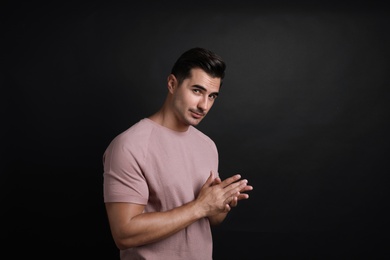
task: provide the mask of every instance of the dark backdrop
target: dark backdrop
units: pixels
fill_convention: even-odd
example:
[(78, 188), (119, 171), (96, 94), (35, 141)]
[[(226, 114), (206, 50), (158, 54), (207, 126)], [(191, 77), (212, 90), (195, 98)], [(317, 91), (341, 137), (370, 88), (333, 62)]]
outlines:
[(4, 247), (14, 255), (12, 259), (36, 256), (42, 259), (89, 259), (90, 254), (106, 259), (118, 259), (118, 254), (110, 234), (104, 209), (102, 190), (102, 153), (113, 137), (139, 120), (158, 110), (165, 97), (167, 76), (174, 61), (183, 51), (196, 46), (206, 47), (220, 54), (227, 62), (227, 76), (216, 104), (199, 128), (215, 140), (220, 152), (220, 174), (225, 177), (240, 172), (254, 187), (249, 201), (243, 201), (214, 232), (215, 259), (306, 258), (343, 258), (353, 256), (388, 256), (389, 214), (388, 189), (389, 153), (389, 13), (385, 6), (372, 1), (366, 3), (352, 2), (313, 1), (305, 3), (246, 1), (145, 2), (122, 4), (91, 2), (60, 2), (41, 4), (32, 1), (25, 3), (2, 4), (3, 38), (1, 83), (2, 149), (1, 197), (6, 204), (2, 211)]

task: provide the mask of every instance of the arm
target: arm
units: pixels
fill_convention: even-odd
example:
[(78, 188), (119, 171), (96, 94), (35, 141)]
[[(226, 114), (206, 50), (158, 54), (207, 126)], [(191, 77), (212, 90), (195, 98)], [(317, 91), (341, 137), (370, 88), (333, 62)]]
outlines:
[(181, 206), (165, 212), (159, 212), (143, 213), (144, 205), (128, 203), (106, 203), (106, 208), (112, 235), (119, 250), (142, 245), (160, 240), (169, 236), (188, 226), (194, 222), (204, 217), (212, 217), (221, 214), (226, 214), (230, 209), (229, 205), (239, 193), (247, 184), (246, 180), (237, 181), (242, 177), (238, 175), (233, 176), (217, 184), (214, 182), (212, 173), (202, 187), (198, 196), (195, 200)]
[(144, 205), (128, 203), (105, 203), (112, 235), (116, 244), (119, 249), (124, 249), (150, 243), (164, 238), (184, 228), (199, 219), (202, 216), (197, 212), (195, 203), (192, 202), (182, 206), (168, 211), (162, 212), (143, 213)]

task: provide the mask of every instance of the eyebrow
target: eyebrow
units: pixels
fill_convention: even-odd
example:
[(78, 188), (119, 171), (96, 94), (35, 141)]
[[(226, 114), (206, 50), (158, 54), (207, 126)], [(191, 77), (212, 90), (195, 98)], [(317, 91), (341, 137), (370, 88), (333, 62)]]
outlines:
[[(193, 88), (195, 88), (203, 90), (205, 92), (207, 92), (207, 89), (204, 87), (200, 85), (193, 85)], [(219, 92), (214, 92), (209, 94), (210, 95), (214, 95), (218, 96), (219, 94)]]

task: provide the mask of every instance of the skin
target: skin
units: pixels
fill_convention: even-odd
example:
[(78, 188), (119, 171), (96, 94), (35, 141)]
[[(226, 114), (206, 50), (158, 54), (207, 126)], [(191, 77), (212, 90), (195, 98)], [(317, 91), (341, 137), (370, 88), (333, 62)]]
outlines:
[[(254, 189), (248, 183), (246, 179), (242, 179), (238, 173), (222, 181), (211, 171), (209, 177), (203, 185), (196, 199), (179, 207), (163, 212), (157, 212), (143, 213), (145, 205), (129, 203), (106, 203), (106, 209), (113, 238), (117, 246), (121, 250), (146, 244), (163, 239), (183, 229), (202, 218), (207, 217), (212, 225), (220, 224), (232, 208), (237, 206), (238, 201), (250, 198), (245, 192)], [(175, 75), (169, 75), (167, 81), (168, 93), (165, 102), (158, 112), (148, 118), (166, 127), (176, 131), (186, 131), (190, 125), (195, 126), (199, 124), (212, 107), (220, 89), (221, 79), (211, 77), (200, 68), (191, 69), (191, 77), (186, 79), (179, 85)]]

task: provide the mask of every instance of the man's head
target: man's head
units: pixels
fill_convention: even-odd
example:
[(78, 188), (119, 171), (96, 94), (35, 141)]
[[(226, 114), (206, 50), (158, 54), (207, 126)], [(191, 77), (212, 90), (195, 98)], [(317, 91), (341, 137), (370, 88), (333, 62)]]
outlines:
[(167, 111), (171, 112), (169, 118), (171, 119), (169, 124), (172, 129), (181, 130), (187, 129), (189, 125), (197, 126), (209, 111), (213, 105), (215, 100), (219, 93), (225, 73), (226, 66), (223, 60), (216, 54), (208, 50), (201, 48), (194, 48), (187, 51), (180, 56), (172, 68), (172, 73), (168, 76), (167, 83), (169, 92), (166, 104)]
[(221, 79), (221, 86), (225, 73), (226, 65), (222, 58), (209, 50), (199, 47), (195, 47), (183, 53), (177, 60), (172, 68), (171, 73), (175, 76), (178, 81), (179, 86), (184, 79), (190, 77), (191, 69), (196, 68), (200, 68), (212, 77), (219, 78)]

